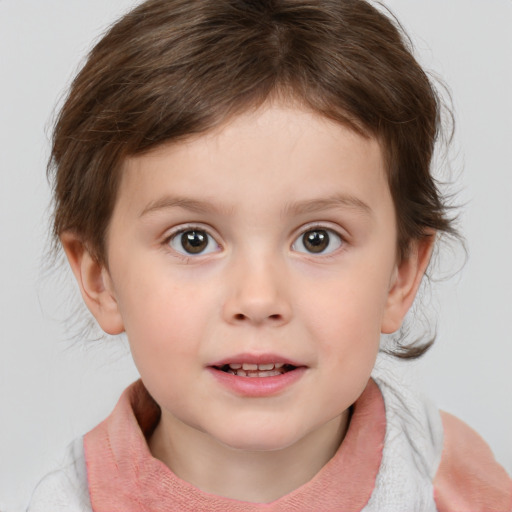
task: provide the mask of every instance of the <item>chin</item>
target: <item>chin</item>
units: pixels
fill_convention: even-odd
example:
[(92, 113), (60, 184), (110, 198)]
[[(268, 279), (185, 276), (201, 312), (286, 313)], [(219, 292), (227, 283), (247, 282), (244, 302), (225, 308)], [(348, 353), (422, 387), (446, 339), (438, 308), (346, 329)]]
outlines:
[(292, 445), (300, 440), (300, 436), (292, 434), (288, 432), (270, 432), (266, 429), (259, 428), (251, 429), (238, 428), (234, 431), (225, 434), (221, 437), (216, 438), (222, 444), (234, 450), (255, 452), (269, 452), (282, 450)]

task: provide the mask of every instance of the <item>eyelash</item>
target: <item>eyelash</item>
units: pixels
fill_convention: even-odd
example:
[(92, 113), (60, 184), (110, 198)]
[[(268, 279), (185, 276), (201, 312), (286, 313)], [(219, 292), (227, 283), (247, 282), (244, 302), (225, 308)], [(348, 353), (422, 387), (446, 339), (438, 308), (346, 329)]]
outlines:
[[(167, 236), (163, 242), (164, 245), (169, 247), (180, 257), (187, 260), (207, 255), (222, 249), (222, 247), (208, 230), (201, 226), (193, 225), (183, 227)], [(291, 245), (291, 249), (297, 252), (313, 256), (329, 257), (346, 244), (345, 237), (332, 228), (321, 225), (311, 225), (301, 229)], [(206, 235), (207, 241), (206, 248), (209, 251), (201, 250), (196, 253), (192, 251), (187, 251), (183, 246), (183, 235), (187, 233), (192, 233), (194, 232)], [(304, 244), (304, 237), (309, 233), (314, 233), (321, 232), (327, 234), (327, 247), (316, 252), (307, 249)], [(337, 246), (330, 250), (328, 245), (332, 245), (332, 238)], [(312, 244), (320, 242), (323, 240), (315, 240), (311, 239)], [(174, 241), (178, 241), (179, 247), (173, 245)], [(296, 248), (300, 244), (304, 250)], [(214, 248), (210, 247), (212, 244), (216, 244)], [(181, 235), (181, 241), (178, 240)]]

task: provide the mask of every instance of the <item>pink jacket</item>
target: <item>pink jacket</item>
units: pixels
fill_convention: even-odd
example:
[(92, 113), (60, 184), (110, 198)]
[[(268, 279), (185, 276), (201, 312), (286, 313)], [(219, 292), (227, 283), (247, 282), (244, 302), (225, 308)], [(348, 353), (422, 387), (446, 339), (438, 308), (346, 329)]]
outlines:
[(233, 500), (206, 493), (182, 480), (149, 453), (146, 438), (159, 419), (159, 409), (139, 380), (125, 390), (112, 414), (75, 446), (75, 455), (66, 468), (47, 477), (35, 492), (29, 512), (81, 511), (108, 512), (220, 511), (225, 512), (331, 511), (398, 512), (426, 511), (453, 512), (512, 512), (512, 480), (496, 462), (487, 444), (472, 430), (457, 418), (445, 413), (440, 413), (427, 402), (416, 397), (392, 381), (389, 377), (370, 380), (366, 389), (355, 405), (348, 432), (337, 453), (310, 482), (271, 503), (257, 504)]

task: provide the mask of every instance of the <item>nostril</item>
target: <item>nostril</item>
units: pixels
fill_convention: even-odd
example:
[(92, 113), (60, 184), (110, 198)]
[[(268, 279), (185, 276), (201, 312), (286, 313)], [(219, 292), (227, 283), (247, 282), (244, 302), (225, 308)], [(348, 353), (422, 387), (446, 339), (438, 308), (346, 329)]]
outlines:
[[(234, 315), (234, 319), (237, 321), (243, 321), (249, 318), (251, 318), (242, 313), (238, 313)], [(269, 320), (274, 321), (279, 321), (282, 319), (282, 315), (278, 314), (272, 314), (267, 317)]]

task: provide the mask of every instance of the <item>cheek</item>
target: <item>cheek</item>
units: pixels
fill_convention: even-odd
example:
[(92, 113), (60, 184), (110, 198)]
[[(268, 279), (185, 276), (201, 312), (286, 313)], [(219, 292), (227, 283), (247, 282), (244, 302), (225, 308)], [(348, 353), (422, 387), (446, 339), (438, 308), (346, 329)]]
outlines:
[(134, 358), (137, 362), (151, 359), (156, 366), (172, 364), (177, 358), (190, 357), (196, 349), (206, 322), (211, 315), (210, 306), (211, 300), (206, 292), (199, 287), (176, 285), (176, 279), (165, 279), (160, 272), (155, 276), (146, 274), (143, 279), (133, 280), (128, 287), (124, 286), (118, 295), (118, 303)]
[(326, 340), (347, 339), (363, 342), (379, 339), (382, 320), (386, 306), (388, 283), (386, 279), (381, 276), (369, 273), (360, 275), (351, 271), (348, 277), (339, 276), (324, 280), (323, 285), (316, 287), (317, 291), (306, 295), (299, 305), (299, 316), (308, 320), (312, 332), (321, 332)]

